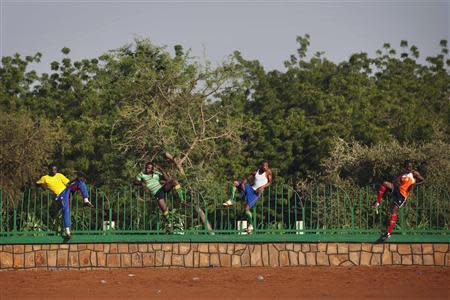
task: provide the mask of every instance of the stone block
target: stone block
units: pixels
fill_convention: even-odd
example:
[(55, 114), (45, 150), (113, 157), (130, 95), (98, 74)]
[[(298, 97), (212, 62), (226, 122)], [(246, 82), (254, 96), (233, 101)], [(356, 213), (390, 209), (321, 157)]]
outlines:
[(411, 245), (412, 253), (415, 254), (422, 254), (422, 249), (421, 244), (413, 244)]
[(88, 249), (88, 245), (86, 244), (78, 244), (78, 250), (81, 251), (79, 250), (84, 250)]
[(221, 267), (231, 267), (231, 255), (227, 254), (219, 254), (220, 263)]
[(106, 255), (108, 255), (103, 252), (97, 252), (97, 266), (100, 267), (106, 267), (106, 256)]
[(227, 245), (227, 253), (229, 254), (233, 254), (234, 252), (234, 244), (230, 244), (232, 243), (228, 244)]
[(208, 267), (210, 266), (209, 255), (210, 254), (204, 253), (200, 253), (199, 260), (199, 266), (202, 267)]
[(214, 243), (210, 243), (209, 246), (209, 253), (217, 253), (218, 251), (218, 244)]
[(88, 267), (92, 266), (91, 261), (91, 251), (89, 250), (84, 250), (79, 252), (79, 261), (80, 267)]
[(78, 251), (78, 245), (76, 244), (70, 244), (69, 246), (69, 250), (72, 251)]
[(431, 244), (422, 244), (422, 250), (423, 254), (433, 254), (434, 250), (433, 252), (433, 245)]
[(79, 268), (79, 257), (78, 255), (79, 253), (75, 251), (69, 251), (68, 260), (68, 266), (72, 268)]
[(412, 253), (411, 250), (411, 246), (408, 244), (399, 244), (398, 247), (398, 253), (402, 255), (408, 255)]
[(392, 252), (397, 252), (397, 244), (389, 244), (389, 250)]
[(361, 252), (361, 254), (360, 265), (365, 266), (370, 266), (370, 265), (372, 254), (371, 252)]
[(317, 265), (316, 260), (316, 253), (314, 252), (307, 252), (306, 255), (306, 264), (309, 266), (315, 266)]
[(189, 253), (191, 249), (191, 245), (188, 243), (181, 243), (179, 246), (179, 254), (180, 254), (184, 255)]
[(313, 243), (309, 245), (310, 247), (310, 251), (313, 252), (317, 252), (318, 250), (318, 245), (317, 243)]
[(35, 254), (35, 263), (36, 267), (46, 267), (47, 265), (47, 258), (46, 251), (42, 251), (36, 251)]
[(180, 267), (184, 266), (183, 257), (183, 255), (175, 254), (173, 254), (172, 257), (172, 266), (180, 266)]
[(203, 253), (208, 253), (208, 244), (206, 243), (200, 243), (198, 246), (198, 252)]
[(350, 252), (349, 254), (349, 258), (351, 262), (355, 265), (359, 266), (360, 264), (360, 260), (361, 252), (356, 252), (356, 251), (354, 252)]
[(194, 267), (199, 267), (199, 252), (194, 252), (194, 257), (193, 261), (194, 263)]
[(338, 254), (347, 254), (349, 251), (349, 245), (346, 243), (339, 243), (337, 246)]
[(412, 265), (412, 255), (402, 255), (402, 265)]
[[(146, 252), (145, 253), (141, 253), (142, 257), (142, 265), (145, 267), (154, 267), (156, 264), (156, 254), (153, 252), (150, 253)], [(138, 263), (139, 265), (139, 258), (137, 257), (135, 257), (137, 265)], [(159, 265), (162, 265), (162, 258), (161, 261), (160, 260)], [(165, 253), (161, 251), (160, 251), (159, 253)]]
[(361, 244), (362, 250), (362, 251), (371, 252), (372, 252), (372, 244), (368, 243), (363, 243)]
[(104, 251), (104, 244), (98, 243), (99, 244), (94, 244), (94, 250), (97, 251)]
[(179, 243), (175, 243), (173, 244), (172, 245), (172, 254), (179, 254)]
[(194, 267), (194, 263), (193, 258), (194, 258), (193, 253), (193, 251), (188, 252), (185, 256), (184, 254), (184, 266), (187, 267)]
[(108, 244), (104, 244), (104, 248), (103, 253), (110, 253), (111, 244), (107, 243)]
[(279, 262), (281, 267), (285, 267), (290, 266), (289, 257), (289, 252), (287, 251), (280, 251), (279, 254)]
[(20, 254), (25, 252), (24, 249), (25, 251), (25, 246), (23, 245), (13, 245), (13, 252), (16, 254)]
[(250, 247), (247, 247), (246, 249), (241, 256), (241, 265), (246, 267), (250, 266)]
[(51, 245), (50, 246), (50, 250), (58, 250), (59, 249), (59, 245), (57, 244), (53, 244)]
[(167, 253), (165, 250), (164, 255), (163, 262), (163, 266), (165, 266), (170, 267), (172, 259), (172, 252), (167, 251)]
[(120, 254), (114, 253), (110, 253), (108, 254), (107, 255), (107, 267), (111, 268), (120, 267)]
[(446, 262), (446, 266), (449, 267), (450, 265), (450, 253), (447, 253), (446, 256), (446, 260), (445, 258)]
[(48, 267), (53, 267), (53, 268), (57, 266), (57, 250), (49, 250), (51, 251), (47, 251)]
[(148, 245), (146, 244), (138, 244), (138, 251), (142, 253), (144, 253), (148, 251)]
[(340, 266), (345, 267), (350, 267), (355, 265), (350, 261), (346, 260), (348, 261), (344, 261), (343, 264), (342, 262)]
[[(25, 252), (31, 252), (33, 250), (32, 245), (25, 245)], [(1, 248), (1, 244), (0, 246)]]
[(302, 250), (302, 244), (300, 243), (296, 243), (295, 242), (293, 251), (297, 252), (301, 252)]
[(2, 269), (8, 268), (12, 268), (13, 266), (13, 254), (8, 252), (1, 252), (0, 255), (0, 264)]
[(274, 244), (273, 244), (275, 248), (279, 251), (286, 250), (286, 244), (282, 243), (276, 243)]
[(434, 262), (436, 266), (445, 266), (445, 253), (437, 252), (435, 252), (434, 255)]
[(385, 265), (392, 265), (392, 256), (391, 252), (386, 249), (387, 250), (383, 252), (382, 257), (382, 264)]
[(23, 269), (24, 267), (24, 254), (23, 252), (21, 253), (15, 253), (13, 256), (13, 267), (16, 269)]
[(291, 266), (298, 266), (299, 264), (299, 262), (298, 257), (299, 257), (298, 253), (293, 251), (289, 251), (289, 261)]
[(303, 266), (307, 264), (306, 261), (306, 257), (305, 253), (301, 252), (300, 253), (299, 251), (298, 256), (299, 265)]
[(338, 266), (342, 264), (343, 262), (348, 261), (348, 257), (349, 256), (340, 254), (341, 255), (335, 254), (331, 254), (330, 256), (329, 254), (329, 259), (331, 267), (332, 266)]
[(329, 266), (329, 262), (328, 255), (324, 252), (318, 252), (317, 255), (317, 265), (322, 266)]
[(45, 245), (41, 245), (41, 250), (49, 250), (50, 249), (50, 245), (48, 244), (43, 244)]
[(269, 265), (272, 266), (279, 266), (279, 254), (277, 249), (273, 244), (269, 244), (268, 246), (269, 250)]
[(361, 251), (362, 247), (360, 243), (353, 243), (349, 244), (349, 251), (352, 252), (357, 251)]
[(302, 245), (302, 250), (301, 250), (303, 253), (310, 252), (310, 245), (307, 243), (303, 244)]
[[(155, 266), (157, 266), (158, 267), (163, 266), (164, 260), (164, 251), (160, 250), (157, 250), (155, 255)], [(144, 265), (145, 267), (145, 264)]]
[(118, 244), (112, 243), (111, 245), (110, 243), (109, 252), (110, 253), (118, 253)]
[(138, 252), (138, 245), (133, 243), (128, 245), (129, 253), (133, 253)]
[(241, 267), (241, 263), (240, 256), (236, 255), (232, 255), (232, 267)]
[(335, 243), (328, 243), (327, 248), (327, 254), (337, 254), (338, 252), (337, 248), (337, 244)]
[[(149, 245), (148, 246), (148, 251), (153, 251), (162, 250), (162, 245), (160, 244), (151, 244)], [(150, 250), (151, 249), (153, 250)]]
[(434, 266), (434, 258), (432, 254), (424, 254), (423, 257), (423, 264), (427, 266)]
[(444, 253), (448, 252), (449, 246), (448, 248), (448, 244), (434, 244), (434, 251), (436, 252), (440, 252)]
[(294, 249), (294, 244), (293, 243), (290, 243), (286, 244), (286, 250), (291, 251), (295, 250)]
[(142, 267), (143, 265), (143, 255), (145, 254), (138, 252), (134, 252), (136, 253), (132, 253), (132, 267)]
[(121, 267), (126, 268), (128, 268), (132, 266), (132, 262), (131, 255), (130, 253), (124, 253), (120, 254), (121, 263)]
[(68, 244), (60, 244), (59, 247), (59, 249), (65, 249), (69, 250), (70, 249), (70, 245)]
[(267, 244), (262, 244), (261, 246), (262, 262), (263, 266), (270, 266), (269, 255), (269, 248)]
[(373, 244), (372, 251), (374, 253), (383, 253), (384, 249), (384, 245), (382, 244), (375, 244), (374, 246)]
[(372, 265), (370, 266), (377, 266), (381, 265), (382, 261), (382, 254), (380, 253), (373, 253), (370, 264)]
[(255, 245), (252, 250), (250, 255), (251, 257), (251, 266), (263, 266), (262, 261), (262, 246), (260, 245)]
[(423, 265), (423, 259), (421, 254), (413, 254), (413, 264), (416, 265)]
[(210, 263), (209, 265), (213, 267), (220, 267), (220, 263), (219, 254), (217, 253), (212, 253), (210, 256)]
[(219, 253), (223, 253), (221, 254), (227, 253), (227, 244), (225, 243), (221, 243), (218, 245), (218, 249)]
[[(41, 245), (33, 245), (32, 248), (33, 246), (33, 251), (40, 250), (41, 250)], [(3, 251), (8, 251), (7, 248), (7, 247), (11, 247), (11, 250), (8, 252), (12, 252), (12, 246), (7, 246), (6, 244), (3, 248)]]
[(166, 243), (162, 244), (162, 250), (166, 252), (169, 251), (173, 251), (173, 244), (169, 243)]
[(93, 267), (97, 267), (97, 259), (96, 252), (94, 251), (90, 251), (90, 256), (91, 264)]
[[(25, 253), (25, 255), (24, 260), (25, 258), (24, 267), (27, 268), (35, 268), (35, 264), (34, 257), (35, 257), (34, 252), (27, 252), (29, 253)], [(67, 264), (66, 262), (66, 264), (65, 267)]]
[(326, 252), (327, 248), (327, 243), (318, 243), (318, 251), (321, 252)]
[(401, 257), (398, 253), (394, 252), (393, 254), (392, 252), (392, 259), (393, 265), (401, 265), (402, 261), (401, 262)]

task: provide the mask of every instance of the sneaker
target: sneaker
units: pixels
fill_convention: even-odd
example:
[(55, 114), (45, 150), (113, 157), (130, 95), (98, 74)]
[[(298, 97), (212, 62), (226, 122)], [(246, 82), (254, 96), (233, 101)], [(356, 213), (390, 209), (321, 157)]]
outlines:
[(88, 200), (85, 199), (83, 205), (85, 207), (94, 208), (93, 204)]
[(70, 230), (70, 228), (65, 228), (64, 233), (64, 238), (66, 239), (70, 239), (72, 236)]
[(372, 206), (375, 210), (377, 215), (378, 213), (379, 215), (379, 209), (380, 203), (375, 202)]
[(234, 206), (232, 205), (234, 204), (232, 200), (228, 200), (222, 204), (224, 207)]
[(383, 243), (391, 237), (391, 234), (387, 232), (383, 234), (380, 238), (380, 242)]
[(248, 234), (251, 234), (252, 233), (254, 228), (253, 229), (253, 225), (250, 224), (247, 228), (246, 230)]

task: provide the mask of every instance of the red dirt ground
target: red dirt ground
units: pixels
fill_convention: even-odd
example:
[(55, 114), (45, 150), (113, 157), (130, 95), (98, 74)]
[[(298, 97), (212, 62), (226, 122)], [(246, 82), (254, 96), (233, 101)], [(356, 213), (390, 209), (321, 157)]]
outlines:
[[(231, 268), (187, 269), (127, 269), (80, 271), (14, 271), (0, 272), (0, 299), (84, 299), (127, 299), (131, 300), (144, 299), (242, 299), (246, 300), (255, 299), (377, 299), (450, 299), (450, 268), (428, 267), (352, 267), (348, 268), (318, 267), (301, 267), (297, 268)], [(258, 280), (257, 275), (262, 275), (264, 279)]]

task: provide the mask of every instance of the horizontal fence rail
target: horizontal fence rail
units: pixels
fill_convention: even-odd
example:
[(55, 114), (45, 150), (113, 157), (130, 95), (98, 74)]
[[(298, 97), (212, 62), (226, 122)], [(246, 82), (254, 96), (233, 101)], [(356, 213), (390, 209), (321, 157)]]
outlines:
[[(181, 201), (175, 193), (169, 193), (165, 199), (170, 209), (170, 216), (167, 220), (162, 216), (156, 201), (150, 194), (132, 186), (116, 192), (104, 192), (98, 189), (91, 189), (90, 194), (94, 208), (84, 208), (80, 194), (76, 193), (71, 197), (71, 209), (72, 231), (76, 234), (96, 235), (143, 234), (163, 235), (168, 234), (245, 234), (246, 223), (244, 211), (245, 203), (237, 197), (235, 206), (224, 208), (221, 204), (228, 199), (231, 193), (218, 192), (207, 194), (191, 191), (185, 192), (185, 201)], [(374, 186), (370, 186), (354, 191), (348, 191), (332, 186), (319, 186), (308, 191), (296, 191), (288, 186), (272, 186), (265, 190), (252, 210), (255, 234), (368, 234), (379, 233), (386, 230), (391, 206), (390, 193), (386, 193), (378, 215), (371, 207), (377, 192)], [(20, 235), (43, 236), (59, 235), (62, 231), (62, 218), (59, 203), (51, 193), (37, 189), (31, 189), (14, 196), (0, 190), (0, 236), (11, 236)], [(432, 186), (417, 186), (400, 211), (394, 232), (413, 234), (450, 234), (450, 199), (448, 191)]]

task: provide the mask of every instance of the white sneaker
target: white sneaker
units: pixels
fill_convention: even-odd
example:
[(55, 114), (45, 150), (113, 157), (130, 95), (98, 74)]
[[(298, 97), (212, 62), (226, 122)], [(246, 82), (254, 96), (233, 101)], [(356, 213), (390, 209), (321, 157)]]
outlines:
[(222, 204), (224, 207), (228, 207), (233, 205), (234, 203), (232, 202), (234, 201), (228, 200)]
[(251, 234), (252, 233), (254, 228), (253, 229), (253, 225), (250, 224), (247, 228), (246, 230), (248, 234)]

